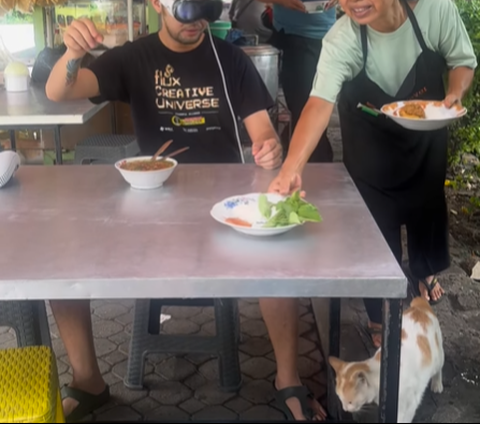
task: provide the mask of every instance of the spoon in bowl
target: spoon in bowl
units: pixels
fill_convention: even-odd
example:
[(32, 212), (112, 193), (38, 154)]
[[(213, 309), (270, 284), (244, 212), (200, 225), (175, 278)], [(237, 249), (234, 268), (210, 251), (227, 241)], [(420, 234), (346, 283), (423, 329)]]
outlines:
[(173, 141), (174, 140), (168, 140), (170, 141), (165, 142), (152, 157), (151, 160), (152, 161), (156, 161), (159, 155), (165, 151), (170, 145)]
[(178, 154), (183, 152), (189, 149), (189, 146), (182, 148), (175, 151), (169, 154), (162, 158), (164, 159), (164, 160), (172, 157), (178, 155)]

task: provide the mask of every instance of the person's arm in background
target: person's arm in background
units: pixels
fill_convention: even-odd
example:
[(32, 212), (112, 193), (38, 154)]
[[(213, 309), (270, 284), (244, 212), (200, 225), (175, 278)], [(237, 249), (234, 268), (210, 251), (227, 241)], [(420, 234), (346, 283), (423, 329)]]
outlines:
[(90, 99), (95, 102), (121, 100), (129, 100), (123, 72), (124, 52), (124, 47), (115, 47), (105, 52), (86, 68), (80, 69), (80, 64), (86, 53), (104, 39), (98, 32), (92, 22), (86, 19), (74, 20), (64, 35), (64, 42), (67, 48), (66, 52), (57, 62), (51, 72), (45, 88), (47, 97), (53, 101), (60, 101), (80, 99)]
[(252, 154), (257, 165), (265, 169), (274, 169), (281, 165), (282, 157), (282, 148), (278, 136), (269, 116), (268, 111), (275, 104), (264, 82), (254, 64), (249, 56), (236, 46), (233, 52), (234, 56), (232, 62), (232, 74), (229, 80), (235, 82), (231, 85), (231, 101), (236, 114), (243, 120), (246, 130), (252, 142)]
[[(290, 9), (299, 11), (304, 12), (306, 11), (305, 7), (302, 1), (300, 0), (258, 0), (259, 2), (264, 3), (267, 5), (271, 5), (276, 4), (283, 7)], [(326, 10), (328, 10), (333, 7), (337, 4), (338, 0), (330, 0), (325, 9)]]
[(275, 4), (289, 9), (296, 10), (301, 12), (305, 12), (306, 10), (304, 5), (302, 1), (300, 0), (257, 0), (262, 3)]
[(459, 105), (470, 87), (474, 77), (474, 70), (478, 65), (475, 53), (467, 31), (455, 3), (449, 0), (441, 0), (435, 7), (438, 15), (438, 48), (445, 59), (449, 68), (448, 81), (448, 88), (445, 103), (449, 108), (458, 102)]

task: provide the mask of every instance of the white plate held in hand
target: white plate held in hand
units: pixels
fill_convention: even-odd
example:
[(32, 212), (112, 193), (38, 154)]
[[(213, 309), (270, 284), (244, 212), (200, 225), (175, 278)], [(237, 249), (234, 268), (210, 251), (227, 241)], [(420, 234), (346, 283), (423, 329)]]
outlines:
[[(210, 212), (212, 217), (221, 224), (226, 225), (241, 233), (256, 236), (270, 236), (284, 233), (298, 226), (297, 224), (279, 227), (267, 228), (262, 227), (268, 221), (260, 212), (258, 200), (260, 193), (251, 193), (253, 194), (240, 195), (229, 197), (214, 205)], [(285, 198), (280, 195), (272, 193), (267, 193), (267, 198), (270, 202), (275, 203)], [(244, 221), (244, 226), (239, 222), (228, 221), (231, 219)]]
[[(405, 128), (420, 131), (431, 131), (440, 129), (445, 127), (464, 116), (467, 112), (466, 108), (455, 104), (452, 108), (447, 108), (442, 101), (410, 100), (412, 101), (400, 101), (384, 105), (380, 111)], [(424, 110), (425, 114), (425, 118), (409, 118), (400, 116), (400, 109), (410, 103), (415, 103), (421, 106)]]

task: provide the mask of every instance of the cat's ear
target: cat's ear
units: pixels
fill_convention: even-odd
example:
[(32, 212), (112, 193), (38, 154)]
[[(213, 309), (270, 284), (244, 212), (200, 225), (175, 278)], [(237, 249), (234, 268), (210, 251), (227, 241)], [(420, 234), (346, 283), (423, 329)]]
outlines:
[(343, 367), (344, 365), (344, 361), (343, 361), (338, 358), (330, 356), (328, 359), (331, 366), (335, 372), (337, 375)]

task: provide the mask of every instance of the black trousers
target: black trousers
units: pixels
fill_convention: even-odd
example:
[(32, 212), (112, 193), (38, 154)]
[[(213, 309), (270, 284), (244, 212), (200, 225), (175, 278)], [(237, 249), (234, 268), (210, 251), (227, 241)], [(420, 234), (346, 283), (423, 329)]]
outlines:
[[(359, 187), (369, 209), (398, 263), (402, 265), (402, 253), (401, 226), (405, 225), (407, 236), (407, 247), (409, 267), (414, 280), (412, 284), (419, 285), (419, 280), (436, 274), (450, 267), (448, 211), (445, 196), (439, 196), (437, 201), (433, 204), (414, 208), (406, 208), (407, 210), (398, 209), (399, 214), (393, 214), (385, 213), (388, 208), (382, 208), (382, 202), (375, 202), (370, 193), (366, 196), (366, 192)], [(364, 299), (364, 303), (370, 322), (377, 324), (382, 324), (382, 299)]]
[[(279, 32), (274, 30), (270, 43), (282, 52), (280, 79), (288, 108), (292, 116), (292, 127), (294, 129), (299, 119), (303, 109), (310, 95), (322, 46), (322, 40), (309, 38), (290, 34), (286, 34), (283, 29)], [(333, 162), (333, 151), (325, 131), (310, 158), (308, 162)], [(283, 146), (285, 154), (287, 154), (290, 140)]]

